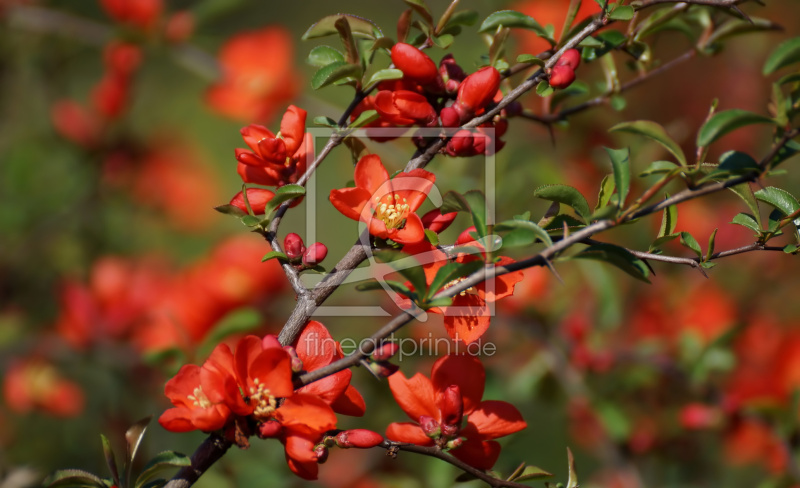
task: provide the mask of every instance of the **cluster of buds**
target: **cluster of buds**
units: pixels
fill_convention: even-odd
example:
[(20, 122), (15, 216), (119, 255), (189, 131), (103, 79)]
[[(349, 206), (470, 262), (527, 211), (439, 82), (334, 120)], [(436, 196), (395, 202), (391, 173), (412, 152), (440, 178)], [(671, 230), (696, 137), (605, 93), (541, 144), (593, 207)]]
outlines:
[(388, 361), (399, 351), (399, 345), (394, 342), (386, 342), (378, 346), (369, 357), (369, 368), (376, 377), (386, 378), (397, 372), (400, 367)]
[[(403, 73), (403, 79), (383, 82), (378, 86), (378, 93), (362, 101), (352, 114), (353, 120), (366, 110), (376, 110), (381, 118), (371, 123), (368, 127), (400, 127), (411, 126), (456, 128), (482, 113), (503, 96), (499, 90), (501, 75), (493, 66), (484, 67), (469, 75), (458, 65), (451, 54), (446, 55), (438, 65), (426, 54), (416, 47), (405, 43), (396, 43), (390, 51), (393, 65)], [(478, 132), (460, 131), (443, 152), (451, 156), (470, 156), (487, 153), (493, 146), (487, 141), (492, 135), (484, 129), (495, 128), (494, 138), (498, 138), (507, 130), (506, 113), (478, 128)], [(422, 137), (414, 137), (414, 142), (420, 148), (428, 142)], [(495, 152), (503, 145), (498, 139), (494, 145)], [(387, 140), (376, 136), (375, 140)]]
[(575, 71), (580, 64), (581, 56), (580, 52), (575, 49), (570, 49), (563, 53), (556, 63), (554, 67), (548, 70), (550, 77), (549, 83), (554, 88), (565, 88), (572, 84), (576, 76)]
[(304, 268), (312, 268), (319, 265), (323, 261), (327, 255), (328, 250), (324, 244), (317, 242), (306, 248), (302, 238), (297, 233), (289, 233), (284, 240), (284, 252), (292, 263), (301, 265)]

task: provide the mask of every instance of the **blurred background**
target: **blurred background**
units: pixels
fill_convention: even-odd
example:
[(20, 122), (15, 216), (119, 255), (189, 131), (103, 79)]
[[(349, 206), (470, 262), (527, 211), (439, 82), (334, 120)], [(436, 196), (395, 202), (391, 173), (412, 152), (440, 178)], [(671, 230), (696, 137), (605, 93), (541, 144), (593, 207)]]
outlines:
[[(314, 69), (304, 61), (312, 46), (339, 43), (335, 37), (301, 42), (304, 31), (323, 16), (345, 11), (371, 19), (392, 39), (405, 2), (261, 2), (253, 0), (73, 1), (0, 0), (0, 370), (4, 389), (0, 404), (0, 487), (35, 486), (54, 469), (78, 468), (106, 476), (99, 435), (104, 432), (121, 450), (123, 433), (131, 423), (169, 407), (162, 385), (182, 364), (202, 361), (219, 340), (234, 340), (243, 333), (277, 333), (296, 302), (276, 261), (260, 262), (269, 245), (236, 220), (213, 211), (242, 189), (233, 149), (245, 147), (238, 129), (253, 122), (277, 131), (285, 108), (293, 103), (315, 116), (339, 117), (353, 95), (351, 87), (310, 88)], [(496, 470), (507, 475), (523, 460), (567, 480), (566, 446), (574, 449), (581, 486), (792, 486), (800, 484), (798, 413), (800, 378), (800, 312), (797, 257), (778, 252), (756, 252), (725, 258), (705, 277), (694, 268), (656, 262), (650, 286), (595, 261), (554, 263), (563, 283), (545, 269), (530, 269), (512, 297), (502, 300), (484, 341), (495, 343), (498, 353), (483, 358), (487, 371), (486, 399), (503, 399), (518, 406), (529, 429), (506, 439)], [(601, 180), (612, 171), (603, 147), (631, 147), (634, 175), (668, 153), (645, 139), (606, 131), (618, 122), (646, 119), (661, 123), (692, 158), (695, 136), (716, 97), (721, 109), (740, 108), (766, 115), (775, 76), (764, 79), (760, 70), (770, 50), (800, 32), (800, 4), (791, 0), (770, 0), (765, 7), (746, 1), (743, 11), (782, 25), (784, 30), (733, 38), (715, 56), (699, 55), (627, 92), (614, 103), (592, 108), (552, 127), (512, 117), (495, 165), (498, 220), (529, 211), (534, 221), (546, 213), (548, 203), (531, 197), (532, 189), (549, 182), (578, 187), (593, 207)], [(394, 461), (380, 451), (338, 450), (321, 469), (320, 485), (334, 487), (448, 487), (459, 472), (441, 461), (403, 453)], [(233, 450), (199, 481), (198, 487), (311, 485), (290, 474), (279, 443), (263, 441), (244, 451)], [(356, 225), (327, 204), (327, 194), (352, 179), (352, 155), (342, 145), (321, 165), (316, 182), (315, 237), (330, 249), (325, 265), (331, 267), (356, 239)], [(717, 251), (753, 243), (752, 231), (728, 223), (747, 207), (731, 192), (680, 205), (677, 231), (689, 231), (704, 249), (715, 228)], [(390, 422), (405, 420), (385, 384), (356, 367), (353, 382), (368, 401), (365, 419), (341, 418), (339, 427), (366, 427), (382, 433)], [(441, 191), (484, 189), (484, 158), (436, 158), (431, 164)], [(517, 9), (561, 30), (568, 0), (487, 1), (463, 1), (459, 7), (478, 11), (480, 20), (499, 8)], [(769, 150), (771, 132), (768, 126), (751, 126), (724, 137), (710, 149), (709, 162), (732, 148), (760, 158)], [(650, 36), (654, 67), (692, 49), (692, 23)], [(201, 433), (171, 434), (152, 422), (141, 461), (169, 448), (190, 454), (205, 436)], [(645, 252), (657, 235), (662, 216), (655, 215), (599, 238)], [(465, 28), (450, 50), (466, 71), (476, 70), (489, 49), (474, 25)], [(378, 317), (320, 317), (336, 339), (365, 337), (387, 320)], [(384, 143), (364, 140), (392, 172), (401, 169), (415, 150), (406, 138)], [(567, 107), (603, 93), (605, 83), (599, 63), (586, 63), (577, 75), (589, 91), (563, 102)], [(381, 293), (359, 293), (349, 284), (330, 298), (333, 305), (392, 305)], [(514, 32), (507, 59), (544, 50), (533, 34)], [(402, 330), (403, 337), (446, 337), (439, 316)], [(306, 235), (306, 201), (290, 212), (280, 230)], [(405, 374), (428, 373), (435, 357), (420, 355), (399, 363)], [(765, 180), (798, 195), (800, 183), (789, 160), (789, 173)], [(553, 101), (530, 94), (520, 100), (530, 114), (547, 114)], [(622, 82), (636, 77), (623, 54), (615, 53)], [(441, 239), (451, 243), (469, 223), (462, 215)], [(691, 252), (674, 241), (663, 248), (667, 254), (691, 257)], [(642, 193), (656, 178), (635, 178), (632, 194)], [(434, 15), (441, 15), (449, 2), (429, 0)], [(389, 57), (379, 51), (375, 64), (388, 67)], [(427, 52), (437, 62), (446, 52), (435, 47)], [(518, 259), (535, 251), (520, 248), (509, 255)]]

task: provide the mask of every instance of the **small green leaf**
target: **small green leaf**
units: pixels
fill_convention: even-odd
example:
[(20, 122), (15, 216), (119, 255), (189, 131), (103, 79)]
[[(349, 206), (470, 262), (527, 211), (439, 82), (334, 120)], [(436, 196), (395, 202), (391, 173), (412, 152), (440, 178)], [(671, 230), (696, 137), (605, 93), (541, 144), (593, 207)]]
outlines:
[(702, 258), (702, 251), (699, 244), (696, 240), (690, 233), (686, 232), (680, 232), (680, 243), (695, 252), (699, 258)]
[(376, 281), (378, 280), (372, 280), (357, 284), (356, 289), (360, 291), (385, 290), (384, 286), (387, 286), (397, 293), (412, 299), (412, 300), (416, 300), (417, 294), (413, 292), (403, 283), (392, 280)]
[(709, 239), (708, 247), (704, 261), (709, 261), (714, 253), (715, 245), (715, 240), (718, 230), (716, 227), (715, 229), (710, 236)]
[(441, 297), (425, 302), (425, 308), (427, 309), (435, 307), (444, 307), (451, 306), (453, 301), (453, 297)]
[(759, 163), (748, 154), (736, 151), (728, 151), (720, 156), (720, 163), (716, 170), (726, 172), (730, 174), (737, 174), (760, 173)]
[(261, 221), (262, 220), (257, 217), (249, 215), (246, 215), (242, 217), (241, 216), (240, 220), (245, 226), (250, 227), (254, 227), (258, 226), (261, 222)]
[(793, 254), (797, 252), (800, 247), (797, 245), (792, 244), (784, 247), (783, 252), (787, 253), (788, 254)]
[(526, 466), (522, 472), (517, 476), (510, 480), (516, 482), (546, 478), (554, 476), (552, 474), (546, 471), (541, 468), (534, 466)]
[(626, 99), (622, 96), (618, 94), (614, 94), (616, 95), (612, 95), (609, 101), (611, 106), (613, 110), (617, 111), (621, 111), (625, 109), (627, 105)]
[(323, 116), (314, 117), (313, 122), (315, 125), (333, 128), (338, 128), (338, 125), (336, 121), (329, 117)]
[(456, 25), (465, 26), (471, 26), (476, 24), (479, 19), (479, 12), (472, 10), (462, 10), (454, 13), (448, 20), (446, 25), (447, 27)]
[(733, 19), (714, 30), (707, 40), (705, 45), (708, 45), (730, 38), (754, 32), (761, 32), (771, 30), (781, 30), (781, 26), (766, 19), (753, 17), (746, 20), (738, 19)]
[(344, 61), (336, 61), (318, 70), (313, 76), (311, 82), (312, 88), (316, 90), (331, 84), (339, 80), (352, 76), (358, 76), (361, 70), (360, 66), (354, 64), (350, 64)]
[[(678, 210), (676, 205), (671, 205), (664, 209), (661, 226), (657, 237), (660, 238), (668, 235), (672, 235), (676, 229), (678, 216)], [(667, 198), (669, 197), (667, 194)]]
[(265, 208), (265, 215), (269, 216), (269, 215), (283, 203), (292, 199), (305, 195), (305, 187), (295, 184), (289, 184), (277, 188), (275, 192), (275, 196), (268, 202)]
[(140, 488), (161, 469), (176, 468), (191, 466), (191, 458), (184, 454), (173, 451), (165, 451), (158, 454), (147, 463), (143, 469), (136, 482), (136, 488)]
[(567, 447), (568, 463), (568, 480), (566, 488), (579, 488), (578, 478), (576, 472), (574, 458), (572, 453), (569, 447)]
[(749, 125), (763, 123), (775, 124), (773, 120), (767, 117), (740, 109), (732, 109), (716, 113), (703, 125), (698, 133), (697, 140), (698, 147), (704, 147), (709, 145), (723, 136), (739, 128)]
[(479, 28), (479, 32), (493, 31), (499, 26), (514, 28), (522, 28), (532, 30), (542, 37), (554, 46), (556, 42), (548, 32), (537, 22), (532, 17), (513, 10), (505, 10), (492, 13), (486, 18)]
[(679, 237), (679, 234), (669, 234), (656, 238), (650, 246), (648, 252), (652, 253), (652, 252), (660, 247), (666, 243), (675, 239)]
[(371, 76), (367, 86), (371, 86), (378, 83), (382, 81), (391, 80), (395, 80), (403, 78), (403, 72), (398, 69), (383, 69), (376, 72)]
[[(795, 212), (800, 208), (800, 204), (796, 198), (788, 192), (779, 188), (773, 187), (766, 187), (754, 193), (755, 198), (769, 204), (778, 209), (785, 215), (787, 216)], [(800, 217), (794, 221), (798, 225), (800, 225)]]
[(648, 166), (643, 172), (639, 174), (640, 177), (644, 177), (652, 175), (661, 174), (668, 174), (673, 172), (676, 168), (680, 168), (674, 163), (669, 161), (655, 161)]
[(552, 240), (547, 232), (539, 226), (532, 222), (524, 220), (513, 219), (499, 223), (494, 226), (494, 231), (499, 233), (510, 231), (508, 235), (504, 236), (502, 246), (507, 247), (525, 246), (533, 243), (538, 239), (542, 241), (545, 245), (549, 247), (553, 245)]
[(604, 147), (611, 160), (613, 171), (616, 189), (619, 199), (619, 206), (623, 207), (630, 188), (630, 164), (629, 159), (630, 153), (628, 148), (620, 149), (612, 149)]
[(740, 225), (752, 230), (758, 234), (762, 232), (759, 224), (756, 220), (751, 214), (745, 213), (739, 213), (732, 219), (731, 223)]
[(613, 194), (615, 189), (615, 182), (613, 173), (605, 176), (601, 182), (599, 191), (598, 196), (598, 200), (594, 210), (596, 212), (602, 208), (607, 207)]
[(648, 283), (649, 269), (643, 261), (632, 254), (628, 250), (621, 247), (604, 243), (591, 245), (572, 257), (578, 259), (590, 259), (605, 262), (613, 265), (635, 278)]
[(536, 88), (536, 94), (542, 97), (546, 97), (552, 95), (555, 89), (550, 85), (548, 81), (544, 81), (539, 82)]
[(479, 238), (485, 237), (487, 232), (486, 221), (486, 207), (485, 197), (482, 192), (476, 190), (472, 190), (463, 195), (453, 191), (449, 191), (444, 195), (442, 204), (440, 210), (443, 214), (451, 212), (468, 212), (472, 215), (473, 224), (476, 228)]
[(433, 26), (433, 21), (432, 14), (430, 9), (424, 0), (402, 0), (418, 13), (423, 19), (428, 26)]
[(472, 274), (484, 267), (484, 263), (480, 260), (476, 260), (465, 263), (451, 262), (440, 268), (437, 272), (431, 283), (429, 290), (428, 299), (432, 298), (436, 294), (440, 292), (444, 287), (458, 279)]
[(628, 21), (632, 19), (635, 11), (633, 7), (629, 6), (619, 6), (608, 14), (608, 18), (612, 20), (623, 21)]
[(115, 484), (120, 485), (119, 473), (115, 456), (112, 448), (110, 443), (108, 439), (105, 435), (101, 434), (101, 441), (106, 462)]
[(587, 200), (575, 188), (565, 185), (557, 184), (552, 185), (545, 185), (538, 188), (533, 192), (533, 196), (547, 200), (556, 202), (567, 205), (573, 208), (580, 217), (587, 221), (591, 217), (591, 212)]
[(335, 22), (342, 17), (346, 18), (354, 35), (359, 35), (376, 39), (383, 36), (381, 30), (375, 23), (368, 19), (348, 14), (334, 14), (323, 18), (311, 26), (302, 36), (302, 40), (306, 40), (323, 37), (330, 35), (339, 34), (335, 26)]
[(265, 262), (269, 260), (277, 258), (278, 259), (282, 261), (289, 261), (289, 259), (287, 255), (282, 252), (275, 251), (271, 251), (266, 254), (262, 257), (261, 262)]
[(362, 127), (380, 118), (380, 116), (376, 110), (366, 110), (360, 114), (356, 119), (347, 126), (351, 129)]
[(765, 63), (763, 70), (763, 75), (768, 75), (780, 69), (789, 65), (800, 61), (800, 37), (786, 40), (774, 50)]
[(621, 123), (609, 129), (609, 132), (627, 132), (643, 136), (654, 140), (668, 150), (676, 159), (681, 166), (687, 166), (687, 161), (685, 156), (679, 145), (669, 136), (664, 128), (659, 123), (643, 120), (638, 121)]
[(536, 65), (541, 67), (545, 67), (545, 62), (539, 58), (533, 55), (529, 54), (521, 54), (517, 56), (516, 61), (518, 63), (524, 63)]
[(242, 217), (248, 214), (236, 206), (228, 204), (226, 204), (215, 207), (214, 206), (214, 210), (226, 215), (231, 215), (237, 217)]
[(43, 486), (48, 487), (89, 487), (108, 488), (108, 485), (99, 477), (89, 472), (76, 469), (58, 470), (43, 481)]
[(307, 60), (308, 64), (317, 67), (323, 67), (335, 62), (344, 62), (344, 55), (339, 51), (329, 46), (322, 45), (314, 47), (309, 53)]
[(730, 187), (728, 188), (735, 193), (746, 203), (757, 223), (759, 228), (763, 226), (757, 201), (752, 190), (752, 189), (748, 183), (742, 183), (742, 184)]

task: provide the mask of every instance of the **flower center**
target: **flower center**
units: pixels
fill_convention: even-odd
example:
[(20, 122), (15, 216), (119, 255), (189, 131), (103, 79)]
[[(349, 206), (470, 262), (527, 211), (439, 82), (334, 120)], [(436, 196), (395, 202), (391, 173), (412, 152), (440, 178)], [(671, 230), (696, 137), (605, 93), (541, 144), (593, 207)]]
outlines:
[(250, 402), (254, 407), (253, 415), (258, 418), (268, 419), (277, 408), (277, 401), (275, 397), (271, 395), (269, 389), (267, 389), (265, 385), (260, 383), (259, 378), (254, 378), (254, 386), (249, 388), (249, 396)]
[(188, 399), (191, 400), (194, 405), (200, 408), (209, 408), (213, 405), (208, 398), (202, 390), (202, 386), (199, 386), (193, 390), (193, 395), (188, 395)]
[(382, 220), (388, 229), (395, 229), (400, 228), (410, 211), (410, 205), (408, 205), (406, 198), (402, 198), (398, 195), (394, 194), (389, 194), (382, 199), (378, 197), (375, 198), (376, 205), (375, 212), (375, 218)]
[[(466, 280), (466, 277), (461, 277), (449, 282), (445, 286), (444, 284), (443, 290), (447, 289), (454, 286), (463, 281)], [(460, 292), (458, 296), (464, 296), (468, 294), (477, 294), (477, 290), (473, 287), (470, 287)]]

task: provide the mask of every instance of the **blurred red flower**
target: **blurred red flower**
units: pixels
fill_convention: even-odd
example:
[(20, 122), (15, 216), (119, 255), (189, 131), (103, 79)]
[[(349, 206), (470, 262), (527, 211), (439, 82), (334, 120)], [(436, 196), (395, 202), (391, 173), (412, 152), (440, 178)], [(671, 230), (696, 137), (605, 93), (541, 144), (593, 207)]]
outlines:
[(13, 362), (5, 374), (3, 385), (3, 394), (6, 403), (11, 410), (18, 413), (27, 413), (34, 410), (39, 410), (57, 417), (73, 417), (79, 415), (84, 409), (84, 395), (82, 389), (75, 383), (63, 378), (55, 366), (40, 358), (32, 358)]
[(246, 121), (266, 121), (271, 120), (278, 108), (297, 94), (301, 76), (294, 70), (292, 37), (288, 31), (280, 27), (269, 27), (259, 30), (239, 33), (227, 41), (220, 50), (219, 61), (222, 71), (222, 79), (207, 91), (206, 101), (213, 110), (225, 116)]
[(100, 0), (100, 4), (110, 17), (119, 22), (129, 24), (144, 30), (152, 28), (158, 20), (163, 8), (162, 0)]

